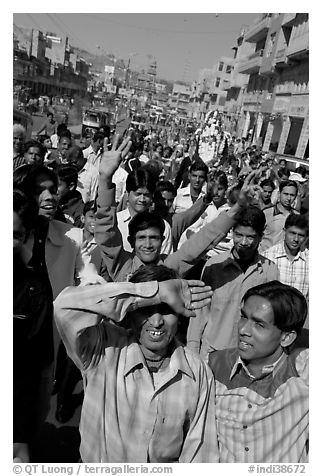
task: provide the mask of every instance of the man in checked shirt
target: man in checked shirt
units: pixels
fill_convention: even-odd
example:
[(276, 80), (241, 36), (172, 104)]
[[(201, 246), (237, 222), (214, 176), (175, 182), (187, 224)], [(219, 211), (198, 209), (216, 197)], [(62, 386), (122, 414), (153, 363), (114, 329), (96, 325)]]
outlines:
[(175, 337), (179, 316), (191, 317), (195, 315), (192, 311), (210, 303), (211, 289), (199, 281), (186, 281), (177, 279), (177, 272), (162, 265), (143, 266), (134, 273), (128, 282), (111, 283), (66, 288), (55, 301), (55, 317), (58, 329), (70, 357), (82, 372), (84, 383), (84, 398), (80, 426), (81, 439), (80, 454), (84, 463), (137, 463), (150, 462), (165, 463), (218, 462), (219, 458), (214, 405), (214, 381), (208, 366), (200, 357), (181, 344)]
[(309, 402), (308, 365), (308, 349), (294, 348), (295, 340), (301, 331), (307, 315), (307, 305), (305, 297), (295, 288), (276, 281), (272, 281), (250, 288), (243, 297), (240, 318), (238, 326), (238, 347), (213, 352), (209, 354), (209, 364), (214, 374), (216, 383), (216, 396), (215, 407), (220, 456), (220, 463), (308, 463)]

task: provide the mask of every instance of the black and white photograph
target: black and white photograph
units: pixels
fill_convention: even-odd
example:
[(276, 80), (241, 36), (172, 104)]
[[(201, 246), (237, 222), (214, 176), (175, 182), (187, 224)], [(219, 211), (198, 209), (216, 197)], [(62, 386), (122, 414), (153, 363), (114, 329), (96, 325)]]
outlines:
[[(176, 473), (179, 463), (244, 463), (245, 473), (306, 472), (309, 460), (309, 21), (310, 13), (232, 13), (134, 12), (130, 13), (12, 13), (13, 114), (13, 268), (12, 415), (12, 457), (14, 474), (48, 463), (55, 474), (78, 463), (78, 471), (120, 464), (120, 473), (136, 472)], [(224, 10), (219, 3), (211, 9)], [(221, 466), (211, 468), (221, 474)]]

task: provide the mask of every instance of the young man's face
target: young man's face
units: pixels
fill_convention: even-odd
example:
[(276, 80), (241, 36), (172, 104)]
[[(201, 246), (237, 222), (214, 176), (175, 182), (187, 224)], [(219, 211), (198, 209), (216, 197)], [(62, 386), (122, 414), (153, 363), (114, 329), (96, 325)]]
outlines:
[(178, 322), (178, 317), (168, 305), (163, 303), (158, 305), (141, 308), (131, 313), (131, 321), (132, 329), (137, 339), (141, 345), (143, 352), (146, 357), (161, 356), (165, 355), (170, 344), (176, 334)]
[(36, 177), (35, 182), (35, 187), (34, 196), (39, 206), (39, 215), (45, 216), (49, 220), (53, 219), (57, 208), (58, 200), (57, 192), (57, 188), (51, 177), (43, 172)]
[(189, 173), (189, 178), (191, 186), (192, 189), (196, 192), (200, 193), (201, 190), (207, 178), (206, 176), (206, 172), (201, 170), (199, 171), (193, 171)]
[(291, 186), (286, 186), (288, 187), (284, 187), (280, 193), (280, 202), (283, 207), (287, 209), (290, 209), (295, 200), (297, 195), (297, 191), (295, 187)]
[(161, 213), (162, 214), (167, 214), (174, 210), (171, 209), (175, 198), (174, 194), (170, 191), (165, 190), (161, 192), (161, 197), (155, 198), (154, 202), (156, 211)]
[(23, 132), (19, 131), (17, 132), (15, 132), (13, 136), (13, 149), (16, 153), (20, 153), (22, 150), (23, 145), (25, 137), (24, 136)]
[(63, 180), (59, 178), (58, 179), (58, 187), (57, 192), (58, 200), (60, 200), (66, 196), (71, 189), (69, 185)]
[(237, 225), (233, 231), (233, 236), (234, 250), (236, 251), (239, 258), (244, 261), (250, 261), (255, 255), (260, 242), (261, 238), (253, 228), (249, 226)]
[(160, 229), (152, 227), (145, 230), (139, 231), (137, 232), (135, 237), (134, 248), (136, 256), (145, 264), (149, 264), (154, 263), (158, 261), (160, 255), (163, 238), (160, 233)]
[(48, 139), (45, 139), (43, 143), (44, 147), (46, 147), (46, 149), (51, 149), (52, 147), (52, 142), (50, 138), (46, 138)]
[(24, 156), (25, 162), (28, 164), (37, 164), (41, 165), (43, 162), (43, 158), (39, 147), (37, 146), (30, 146), (26, 152), (25, 150)]
[(128, 205), (131, 211), (135, 214), (148, 210), (152, 202), (152, 193), (150, 193), (146, 187), (141, 187), (135, 191), (130, 191), (128, 195)]
[(296, 226), (289, 226), (285, 231), (285, 236), (284, 240), (286, 248), (292, 253), (290, 254), (297, 254), (301, 248), (307, 238), (307, 231), (306, 229), (302, 229)]
[(96, 212), (95, 214), (94, 210), (88, 210), (90, 211), (86, 212), (85, 216), (83, 216), (84, 230), (86, 230), (89, 234), (94, 236), (95, 228), (96, 216)]
[(218, 182), (215, 181), (212, 186), (213, 196), (213, 203), (217, 206), (221, 206), (225, 201), (226, 187)]
[(58, 144), (58, 148), (61, 154), (65, 159), (67, 151), (71, 146), (73, 144), (71, 143), (71, 139), (70, 139), (67, 137), (62, 137)]
[(240, 357), (249, 364), (261, 366), (272, 364), (278, 359), (282, 352), (281, 341), (284, 334), (274, 323), (274, 314), (272, 306), (268, 300), (260, 296), (255, 295), (248, 298), (243, 304), (241, 311), (241, 316), (238, 325), (238, 348)]
[(270, 185), (266, 185), (262, 187), (261, 197), (264, 204), (270, 203), (272, 194), (273, 193), (273, 189)]

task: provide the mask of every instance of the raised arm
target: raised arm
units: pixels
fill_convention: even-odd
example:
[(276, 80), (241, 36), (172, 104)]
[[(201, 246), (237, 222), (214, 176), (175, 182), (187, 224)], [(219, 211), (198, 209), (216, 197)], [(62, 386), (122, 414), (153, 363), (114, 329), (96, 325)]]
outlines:
[[(138, 307), (147, 306), (165, 302), (179, 314), (189, 317), (195, 316), (195, 310), (210, 303), (211, 289), (199, 281), (170, 280), (159, 283), (155, 281), (142, 283), (110, 283), (80, 287), (69, 287), (63, 290), (55, 301), (54, 306), (55, 321), (59, 332), (69, 355), (78, 367), (82, 370), (97, 364), (108, 343), (108, 324), (104, 324), (107, 317), (117, 322), (122, 320), (127, 312)], [(112, 326), (114, 332), (117, 332), (117, 328)]]
[(126, 253), (123, 248), (123, 241), (121, 233), (117, 225), (115, 195), (115, 186), (112, 181), (112, 177), (122, 161), (122, 156), (126, 154), (131, 145), (129, 138), (125, 139), (117, 149), (117, 136), (110, 151), (108, 151), (105, 142), (104, 152), (101, 159), (99, 169), (98, 190), (97, 209), (95, 229), (95, 239), (102, 252), (104, 261), (108, 271), (113, 280), (118, 268), (122, 264), (123, 254)]

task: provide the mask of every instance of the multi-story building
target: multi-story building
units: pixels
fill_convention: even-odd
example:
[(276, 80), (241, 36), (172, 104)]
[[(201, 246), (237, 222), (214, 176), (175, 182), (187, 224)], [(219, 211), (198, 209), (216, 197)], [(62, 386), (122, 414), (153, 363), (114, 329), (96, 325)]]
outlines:
[(172, 110), (176, 111), (179, 115), (187, 117), (189, 114), (191, 109), (190, 104), (191, 91), (190, 86), (185, 85), (177, 83), (174, 83), (172, 93), (169, 99), (169, 106)]
[(304, 13), (298, 14), (264, 14), (248, 28), (245, 34), (245, 41), (253, 45), (253, 52), (244, 58), (240, 63), (238, 68), (240, 73), (249, 75), (247, 87), (243, 100), (244, 127), (243, 132), (244, 137), (250, 133), (254, 142), (261, 142), (264, 151), (272, 151), (285, 156), (290, 160), (305, 162), (308, 157), (309, 131), (308, 127), (309, 117), (309, 35), (308, 14)]
[(29, 90), (32, 95), (47, 95), (51, 96), (60, 95), (64, 95), (73, 96), (77, 94), (82, 96), (86, 93), (89, 65), (81, 58), (77, 57), (69, 43), (67, 37), (62, 38), (50, 33), (44, 33), (38, 30), (18, 27), (14, 26), (13, 48), (14, 48), (13, 74), (14, 86)]

